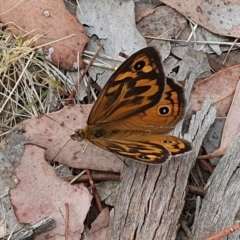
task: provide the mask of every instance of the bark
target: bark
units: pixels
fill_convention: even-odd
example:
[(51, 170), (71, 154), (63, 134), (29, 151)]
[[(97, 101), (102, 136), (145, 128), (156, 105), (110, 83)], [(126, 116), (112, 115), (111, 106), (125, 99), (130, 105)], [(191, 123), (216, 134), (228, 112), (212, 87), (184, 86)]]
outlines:
[[(224, 229), (233, 225), (240, 221), (240, 186), (239, 182), (240, 176), (240, 134), (235, 139), (225, 155), (223, 156), (205, 187), (208, 192), (207, 193), (202, 202), (199, 213), (196, 214), (195, 221), (193, 226), (192, 235), (191, 239), (198, 240), (202, 240), (215, 234), (216, 234)], [(240, 239), (240, 232), (236, 231), (230, 235), (227, 239), (231, 240)]]
[(203, 139), (215, 117), (215, 109), (210, 108), (210, 100), (208, 99), (202, 110), (193, 117), (190, 124), (189, 133), (184, 137), (188, 140), (192, 141), (193, 150), (189, 153), (173, 158), (162, 165), (149, 165), (130, 160), (127, 161), (122, 174), (122, 178), (114, 210), (114, 215), (111, 219), (108, 236), (108, 240), (134, 240), (132, 239), (143, 240), (147, 239), (150, 240), (168, 240), (175, 239), (179, 228), (179, 219), (185, 203), (186, 189), (189, 174), (195, 162)]
[(31, 226), (27, 228), (24, 228), (12, 234), (10, 238), (10, 236), (6, 236), (1, 240), (9, 240), (7, 239), (16, 240), (28, 240), (32, 239), (36, 236), (40, 234), (44, 233), (54, 228), (55, 226), (55, 222), (52, 218), (48, 217), (43, 219), (34, 225)]

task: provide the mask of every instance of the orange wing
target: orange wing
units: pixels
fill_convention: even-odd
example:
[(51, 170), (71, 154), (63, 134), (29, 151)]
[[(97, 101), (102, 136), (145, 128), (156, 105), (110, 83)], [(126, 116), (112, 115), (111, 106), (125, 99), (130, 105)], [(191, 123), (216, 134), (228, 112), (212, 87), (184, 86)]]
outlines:
[(124, 120), (124, 124), (127, 125), (132, 123), (140, 128), (147, 129), (153, 129), (161, 134), (166, 133), (172, 130), (175, 125), (181, 120), (184, 114), (185, 104), (184, 90), (182, 86), (178, 84), (171, 78), (166, 78), (167, 82), (166, 86), (165, 91), (161, 99), (153, 106), (139, 113)]
[(147, 47), (135, 53), (122, 64), (113, 74), (103, 89), (99, 97), (93, 107), (88, 119), (88, 125), (94, 125), (92, 124), (111, 122), (121, 120), (143, 112), (157, 104), (162, 97), (165, 90), (166, 81), (158, 52), (152, 47)]
[(148, 163), (158, 164), (166, 161), (173, 155), (179, 155), (191, 150), (191, 144), (187, 141), (174, 136), (166, 135), (157, 135), (155, 134), (147, 135), (140, 132), (132, 134), (129, 132), (121, 132), (121, 136), (105, 137), (99, 138), (89, 139), (92, 143), (108, 151), (130, 158)]
[(152, 46), (139, 51), (126, 60), (111, 77), (102, 91), (91, 112), (88, 119), (88, 126), (84, 129), (78, 130), (75, 135), (87, 140), (104, 149), (121, 155), (148, 163), (162, 163), (168, 159), (173, 155), (181, 154), (191, 150), (191, 145), (188, 141), (172, 136), (162, 134), (172, 130), (173, 126), (183, 117), (185, 104), (184, 92), (183, 88), (172, 79), (165, 77), (159, 56), (156, 50)]

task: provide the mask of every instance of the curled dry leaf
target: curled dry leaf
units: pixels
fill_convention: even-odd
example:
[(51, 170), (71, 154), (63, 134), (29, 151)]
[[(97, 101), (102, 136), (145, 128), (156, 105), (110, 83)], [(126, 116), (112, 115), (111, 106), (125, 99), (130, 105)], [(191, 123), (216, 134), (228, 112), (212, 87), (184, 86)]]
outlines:
[(103, 240), (107, 239), (107, 234), (110, 218), (110, 216), (108, 208), (104, 208), (93, 223), (92, 222), (91, 229), (89, 232), (89, 234), (86, 240)]
[(123, 163), (116, 154), (111, 153), (101, 149), (85, 141), (80, 142), (72, 140), (70, 137), (76, 129), (86, 127), (87, 118), (92, 107), (92, 105), (78, 105), (74, 106), (68, 106), (57, 112), (56, 112), (36, 118), (27, 120), (21, 123), (25, 131), (24, 135), (28, 138), (30, 142), (43, 147), (46, 148), (45, 156), (48, 161), (56, 161), (65, 165), (75, 168), (88, 169), (92, 169), (106, 171), (120, 172), (123, 166)]
[(196, 111), (197, 111), (201, 108), (202, 104), (209, 94), (213, 102), (213, 104), (217, 109), (217, 117), (225, 117), (227, 114), (231, 105), (232, 100), (235, 90), (240, 78), (240, 65), (236, 65), (231, 67), (226, 68), (207, 78), (194, 84), (193, 90), (191, 96), (191, 107), (189, 111), (190, 115), (191, 114)]
[(240, 81), (239, 81), (236, 89), (232, 103), (228, 114), (226, 119), (221, 140), (221, 144), (219, 148), (215, 151), (214, 152), (207, 155), (201, 156), (198, 158), (203, 159), (211, 158), (223, 155), (227, 150), (232, 142), (236, 136), (240, 131), (240, 113), (239, 109), (240, 103)]
[[(59, 240), (64, 239), (65, 230), (66, 210), (65, 204), (68, 203), (68, 213), (69, 217), (68, 222), (68, 235), (69, 239), (79, 239), (84, 227), (83, 223), (91, 204), (92, 197), (87, 189), (82, 185), (77, 185), (71, 186), (69, 183), (57, 178), (54, 169), (44, 160), (44, 154), (45, 150), (33, 145), (25, 145), (25, 151), (20, 164), (16, 169), (16, 174), (19, 181), (18, 186), (10, 191), (10, 198), (16, 214), (18, 221), (22, 223), (34, 224), (45, 217), (51, 216), (56, 222), (56, 228), (48, 232), (48, 239), (57, 239)], [(46, 239), (45, 236), (40, 236), (36, 239)]]
[[(74, 65), (77, 61), (78, 56), (81, 56), (84, 48), (88, 41), (88, 38), (82, 25), (66, 8), (64, 2), (60, 0), (56, 1), (41, 1), (29, 0), (27, 1), (11, 0), (9, 1), (1, 1), (0, 17), (0, 21), (7, 24), (8, 28), (15, 33), (19, 33), (28, 38), (30, 38), (38, 35), (42, 37), (37, 40), (36, 46), (44, 45), (41, 50), (44, 55), (45, 56), (56, 65), (69, 70), (73, 70), (75, 69)], [(83, 67), (82, 59), (80, 57), (79, 62), (80, 67)]]

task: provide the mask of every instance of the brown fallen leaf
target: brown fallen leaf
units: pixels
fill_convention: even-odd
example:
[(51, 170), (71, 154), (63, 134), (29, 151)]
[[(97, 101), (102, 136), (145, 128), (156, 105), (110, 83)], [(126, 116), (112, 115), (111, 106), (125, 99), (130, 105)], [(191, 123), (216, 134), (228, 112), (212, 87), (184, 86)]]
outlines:
[(88, 240), (103, 240), (107, 239), (107, 234), (110, 218), (110, 216), (108, 208), (104, 208), (93, 223), (91, 225), (91, 229), (87, 238), (85, 239)]
[(76, 64), (79, 55), (79, 66), (83, 68), (83, 63), (81, 57), (85, 46), (88, 42), (88, 38), (83, 27), (76, 17), (67, 10), (63, 1), (60, 0), (56, 1), (40, 1), (30, 0), (26, 1), (12, 0), (7, 1), (1, 1), (0, 17), (0, 21), (7, 25), (8, 29), (15, 33), (23, 35), (26, 38), (30, 38), (37, 35), (43, 36), (37, 40), (36, 46), (44, 45), (41, 50), (44, 56), (46, 56), (48, 60), (60, 67), (70, 70), (75, 70), (74, 64)]
[(142, 21), (141, 20), (141, 19), (155, 12), (155, 9), (151, 8), (136, 8), (135, 10), (135, 14), (136, 22)]
[[(33, 145), (26, 145), (23, 157), (22, 157), (20, 165), (16, 169), (16, 174), (19, 181), (18, 185), (13, 189), (10, 190), (10, 198), (17, 218), (20, 223), (33, 224), (46, 217), (51, 216), (56, 222), (56, 228), (55, 228), (47, 233), (48, 235), (47, 239), (54, 239), (63, 240), (65, 232), (65, 223), (66, 213), (65, 204), (67, 203), (69, 207), (68, 210), (69, 220), (68, 233), (69, 239), (79, 239), (84, 228), (84, 224), (83, 224), (91, 204), (92, 197), (88, 190), (82, 185), (73, 185), (73, 186), (57, 177), (54, 170), (44, 159), (44, 149)], [(40, 235), (36, 239), (46, 239), (45, 236)]]
[(210, 31), (221, 35), (230, 36), (234, 37), (239, 38), (240, 32), (240, 24), (238, 16), (240, 9), (240, 2), (235, 0), (228, 0), (227, 3), (224, 1), (207, 1), (203, 0), (189, 1), (183, 1), (179, 2), (178, 0), (161, 0), (161, 2), (171, 7), (193, 21), (202, 26)]
[(231, 105), (232, 99), (237, 85), (239, 81), (240, 75), (240, 64), (232, 66), (220, 71), (205, 79), (194, 84), (193, 90), (191, 96), (190, 103), (191, 101), (191, 107), (189, 111), (189, 115), (201, 109), (202, 104), (209, 94), (213, 102), (213, 106), (217, 107), (217, 117), (225, 117), (227, 114)]
[(87, 118), (92, 107), (92, 105), (77, 105), (75, 106), (68, 106), (57, 112), (56, 112), (36, 118), (27, 120), (21, 123), (21, 125), (25, 131), (24, 136), (28, 138), (29, 142), (46, 148), (45, 158), (50, 161), (55, 161), (74, 168), (89, 169), (107, 171), (120, 172), (123, 166), (123, 163), (116, 154), (111, 153), (85, 141), (80, 142), (71, 140), (70, 136), (77, 129), (86, 127)]
[(215, 157), (223, 155), (227, 150), (234, 139), (234, 138), (240, 131), (240, 113), (239, 109), (240, 105), (240, 81), (239, 81), (235, 92), (231, 106), (228, 114), (226, 119), (221, 140), (221, 143), (220, 148), (209, 154), (203, 156), (199, 156), (199, 159), (206, 159)]
[(230, 56), (229, 53), (222, 53), (220, 56), (216, 54), (207, 54), (208, 61), (210, 66), (214, 69), (215, 72), (217, 72), (222, 69), (226, 67), (228, 67), (239, 64), (240, 62), (240, 52), (231, 52)]
[[(138, 30), (145, 36), (159, 37), (159, 36), (170, 39), (174, 38), (178, 38), (187, 25), (186, 19), (182, 15), (170, 8), (166, 6), (161, 6), (156, 8), (155, 7), (155, 12), (143, 18), (137, 25)], [(148, 46), (153, 46), (159, 50), (161, 57), (163, 61), (168, 57), (170, 53), (171, 45), (169, 41), (161, 41), (157, 40), (147, 39)]]

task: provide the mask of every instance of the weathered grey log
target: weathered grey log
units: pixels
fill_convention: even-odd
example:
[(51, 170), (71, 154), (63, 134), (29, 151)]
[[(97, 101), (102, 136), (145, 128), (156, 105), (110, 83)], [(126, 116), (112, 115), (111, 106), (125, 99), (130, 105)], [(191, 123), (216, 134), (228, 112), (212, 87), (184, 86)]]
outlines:
[[(192, 235), (191, 239), (198, 240), (202, 240), (215, 234), (226, 228), (231, 226), (239, 222), (240, 218), (239, 214), (240, 210), (240, 141), (240, 133), (235, 139), (226, 154), (222, 158), (213, 173), (205, 187), (208, 191), (201, 204), (199, 213), (196, 214), (195, 221), (193, 226)], [(230, 235), (227, 239), (232, 240), (240, 239), (240, 231), (236, 231)]]
[(168, 162), (162, 165), (148, 165), (131, 160), (127, 161), (122, 174), (122, 178), (114, 210), (114, 215), (111, 220), (108, 236), (108, 240), (147, 240), (175, 240), (179, 227), (179, 219), (185, 202), (186, 188), (189, 174), (196, 160), (200, 146), (204, 137), (215, 117), (215, 109), (210, 108), (210, 98), (204, 105), (203, 109), (192, 118), (188, 135), (184, 136), (188, 140), (192, 140), (193, 150), (189, 153), (172, 159)]
[[(53, 218), (48, 217), (46, 218), (45, 218), (33, 225), (29, 227), (25, 227), (11, 235), (11, 240), (27, 240), (32, 239), (36, 236), (48, 231), (54, 228), (55, 226), (55, 222)], [(10, 236), (6, 236), (1, 240), (7, 240), (9, 237)]]

